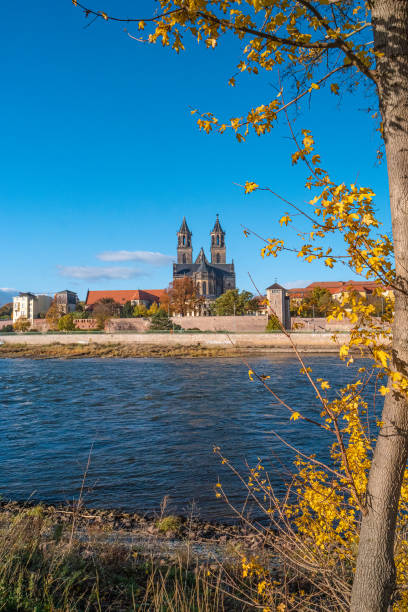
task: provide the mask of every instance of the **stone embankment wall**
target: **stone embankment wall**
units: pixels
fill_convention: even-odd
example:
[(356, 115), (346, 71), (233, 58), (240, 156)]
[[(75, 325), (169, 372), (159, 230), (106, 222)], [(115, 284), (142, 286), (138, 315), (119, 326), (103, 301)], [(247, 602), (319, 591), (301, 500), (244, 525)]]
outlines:
[[(182, 317), (176, 316), (172, 317), (173, 322), (186, 330), (191, 329), (197, 329), (201, 331), (210, 331), (245, 332), (260, 333), (264, 332), (267, 324), (267, 316), (262, 314), (257, 316), (210, 316)], [(351, 327), (348, 320), (328, 322), (325, 318), (312, 318), (292, 317), (291, 322), (293, 331), (316, 332), (348, 331)], [(142, 318), (128, 318), (118, 319), (114, 318), (108, 321), (104, 330), (110, 333), (117, 331), (125, 331), (146, 332), (149, 327), (149, 321)], [(95, 319), (79, 319), (75, 321), (78, 328), (83, 330), (96, 329), (97, 323)], [(34, 328), (44, 332), (48, 330), (48, 325), (45, 319), (35, 319), (32, 324)], [(0, 321), (0, 330), (7, 325), (12, 325), (12, 320)]]
[(105, 331), (111, 333), (117, 331), (125, 330), (139, 332), (143, 332), (149, 329), (150, 323), (149, 321), (142, 318), (126, 318), (122, 319), (110, 319), (107, 323), (105, 327)]
[[(81, 344), (96, 343), (100, 344), (119, 343), (127, 344), (138, 343), (149, 345), (172, 346), (178, 345), (189, 346), (201, 345), (207, 347), (245, 348), (251, 350), (270, 350), (286, 352), (292, 352), (291, 343), (283, 333), (235, 333), (231, 336), (221, 333), (208, 333), (204, 334), (183, 332), (175, 333), (124, 333), (118, 332), (107, 334), (74, 334), (23, 334), (0, 335), (0, 341), (13, 344), (23, 343), (33, 345), (44, 345), (57, 343), (66, 344)], [(304, 352), (337, 352), (340, 344), (346, 343), (350, 335), (344, 332), (336, 343), (332, 340), (332, 333), (306, 333), (296, 332), (291, 334), (291, 338), (298, 349)]]
[(218, 331), (241, 332), (264, 332), (268, 321), (267, 315), (260, 315), (256, 316), (187, 316), (183, 317), (179, 316), (173, 316), (172, 321), (176, 324), (180, 325), (183, 329), (198, 329), (201, 331)]

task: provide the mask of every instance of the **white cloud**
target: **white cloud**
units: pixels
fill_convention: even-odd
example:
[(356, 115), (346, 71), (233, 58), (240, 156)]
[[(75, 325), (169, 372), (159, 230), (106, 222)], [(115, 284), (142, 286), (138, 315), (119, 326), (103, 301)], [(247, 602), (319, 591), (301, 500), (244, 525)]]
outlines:
[(296, 280), (294, 281), (284, 282), (283, 285), (286, 289), (299, 288), (303, 288), (307, 286), (314, 281), (310, 280)]
[(98, 280), (121, 279), (128, 279), (144, 275), (141, 270), (135, 268), (121, 267), (107, 267), (85, 266), (58, 266), (60, 275), (66, 277), (87, 280)]
[(14, 288), (0, 287), (0, 291), (2, 292), (6, 292), (8, 293), (13, 292), (11, 293), (16, 292), (18, 291)]
[(106, 251), (98, 255), (97, 258), (103, 261), (113, 262), (136, 261), (156, 266), (165, 266), (171, 264), (175, 259), (174, 257), (157, 252), (143, 251), (133, 251), (121, 250), (119, 251)]

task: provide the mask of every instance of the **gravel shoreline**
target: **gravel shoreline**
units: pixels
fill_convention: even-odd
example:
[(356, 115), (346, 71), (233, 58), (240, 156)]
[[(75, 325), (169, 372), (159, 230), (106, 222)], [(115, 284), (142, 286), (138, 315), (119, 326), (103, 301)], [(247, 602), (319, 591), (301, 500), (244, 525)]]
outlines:
[[(116, 543), (126, 547), (137, 548), (143, 556), (162, 559), (168, 561), (188, 549), (190, 554), (198, 560), (209, 562), (224, 562), (236, 557), (236, 553), (265, 550), (265, 537), (255, 534), (254, 530), (242, 523), (228, 524), (200, 520), (194, 517), (132, 513), (123, 512), (112, 509), (96, 509), (83, 506), (59, 505), (49, 505), (11, 501), (0, 501), (0, 528), (5, 526), (23, 513), (39, 513), (44, 519), (48, 519), (54, 528), (58, 526), (66, 531), (74, 530), (76, 539), (84, 542), (97, 539), (99, 543), (104, 542), (108, 544)], [(165, 530), (162, 525), (167, 525)]]

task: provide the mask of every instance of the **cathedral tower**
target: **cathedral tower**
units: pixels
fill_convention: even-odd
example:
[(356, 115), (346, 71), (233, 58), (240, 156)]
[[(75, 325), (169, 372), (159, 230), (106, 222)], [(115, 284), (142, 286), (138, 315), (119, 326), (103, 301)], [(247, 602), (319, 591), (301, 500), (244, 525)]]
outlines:
[(192, 244), (191, 240), (192, 234), (188, 227), (185, 217), (184, 217), (180, 228), (177, 234), (178, 238), (177, 251), (177, 264), (192, 264)]
[(211, 232), (211, 264), (225, 264), (226, 262), (225, 232), (222, 229), (219, 220), (219, 216), (217, 213), (215, 224), (213, 229)]

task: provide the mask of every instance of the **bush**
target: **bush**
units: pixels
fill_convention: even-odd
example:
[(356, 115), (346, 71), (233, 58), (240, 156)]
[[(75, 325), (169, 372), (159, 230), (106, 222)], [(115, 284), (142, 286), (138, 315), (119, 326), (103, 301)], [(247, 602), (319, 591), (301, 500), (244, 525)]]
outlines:
[(159, 331), (162, 330), (180, 330), (182, 326), (173, 323), (169, 317), (167, 312), (160, 308), (150, 319), (150, 330), (155, 330)]
[(13, 325), (9, 324), (5, 326), (4, 326), (0, 329), (0, 333), (3, 332), (14, 332)]
[(13, 324), (14, 331), (22, 332), (26, 332), (30, 328), (31, 324), (29, 320), (21, 317)]
[(69, 313), (61, 317), (58, 322), (58, 330), (63, 331), (70, 331), (75, 330), (74, 317), (73, 313)]
[(273, 314), (269, 316), (268, 322), (266, 327), (266, 331), (280, 331), (282, 328), (281, 324), (277, 316)]

